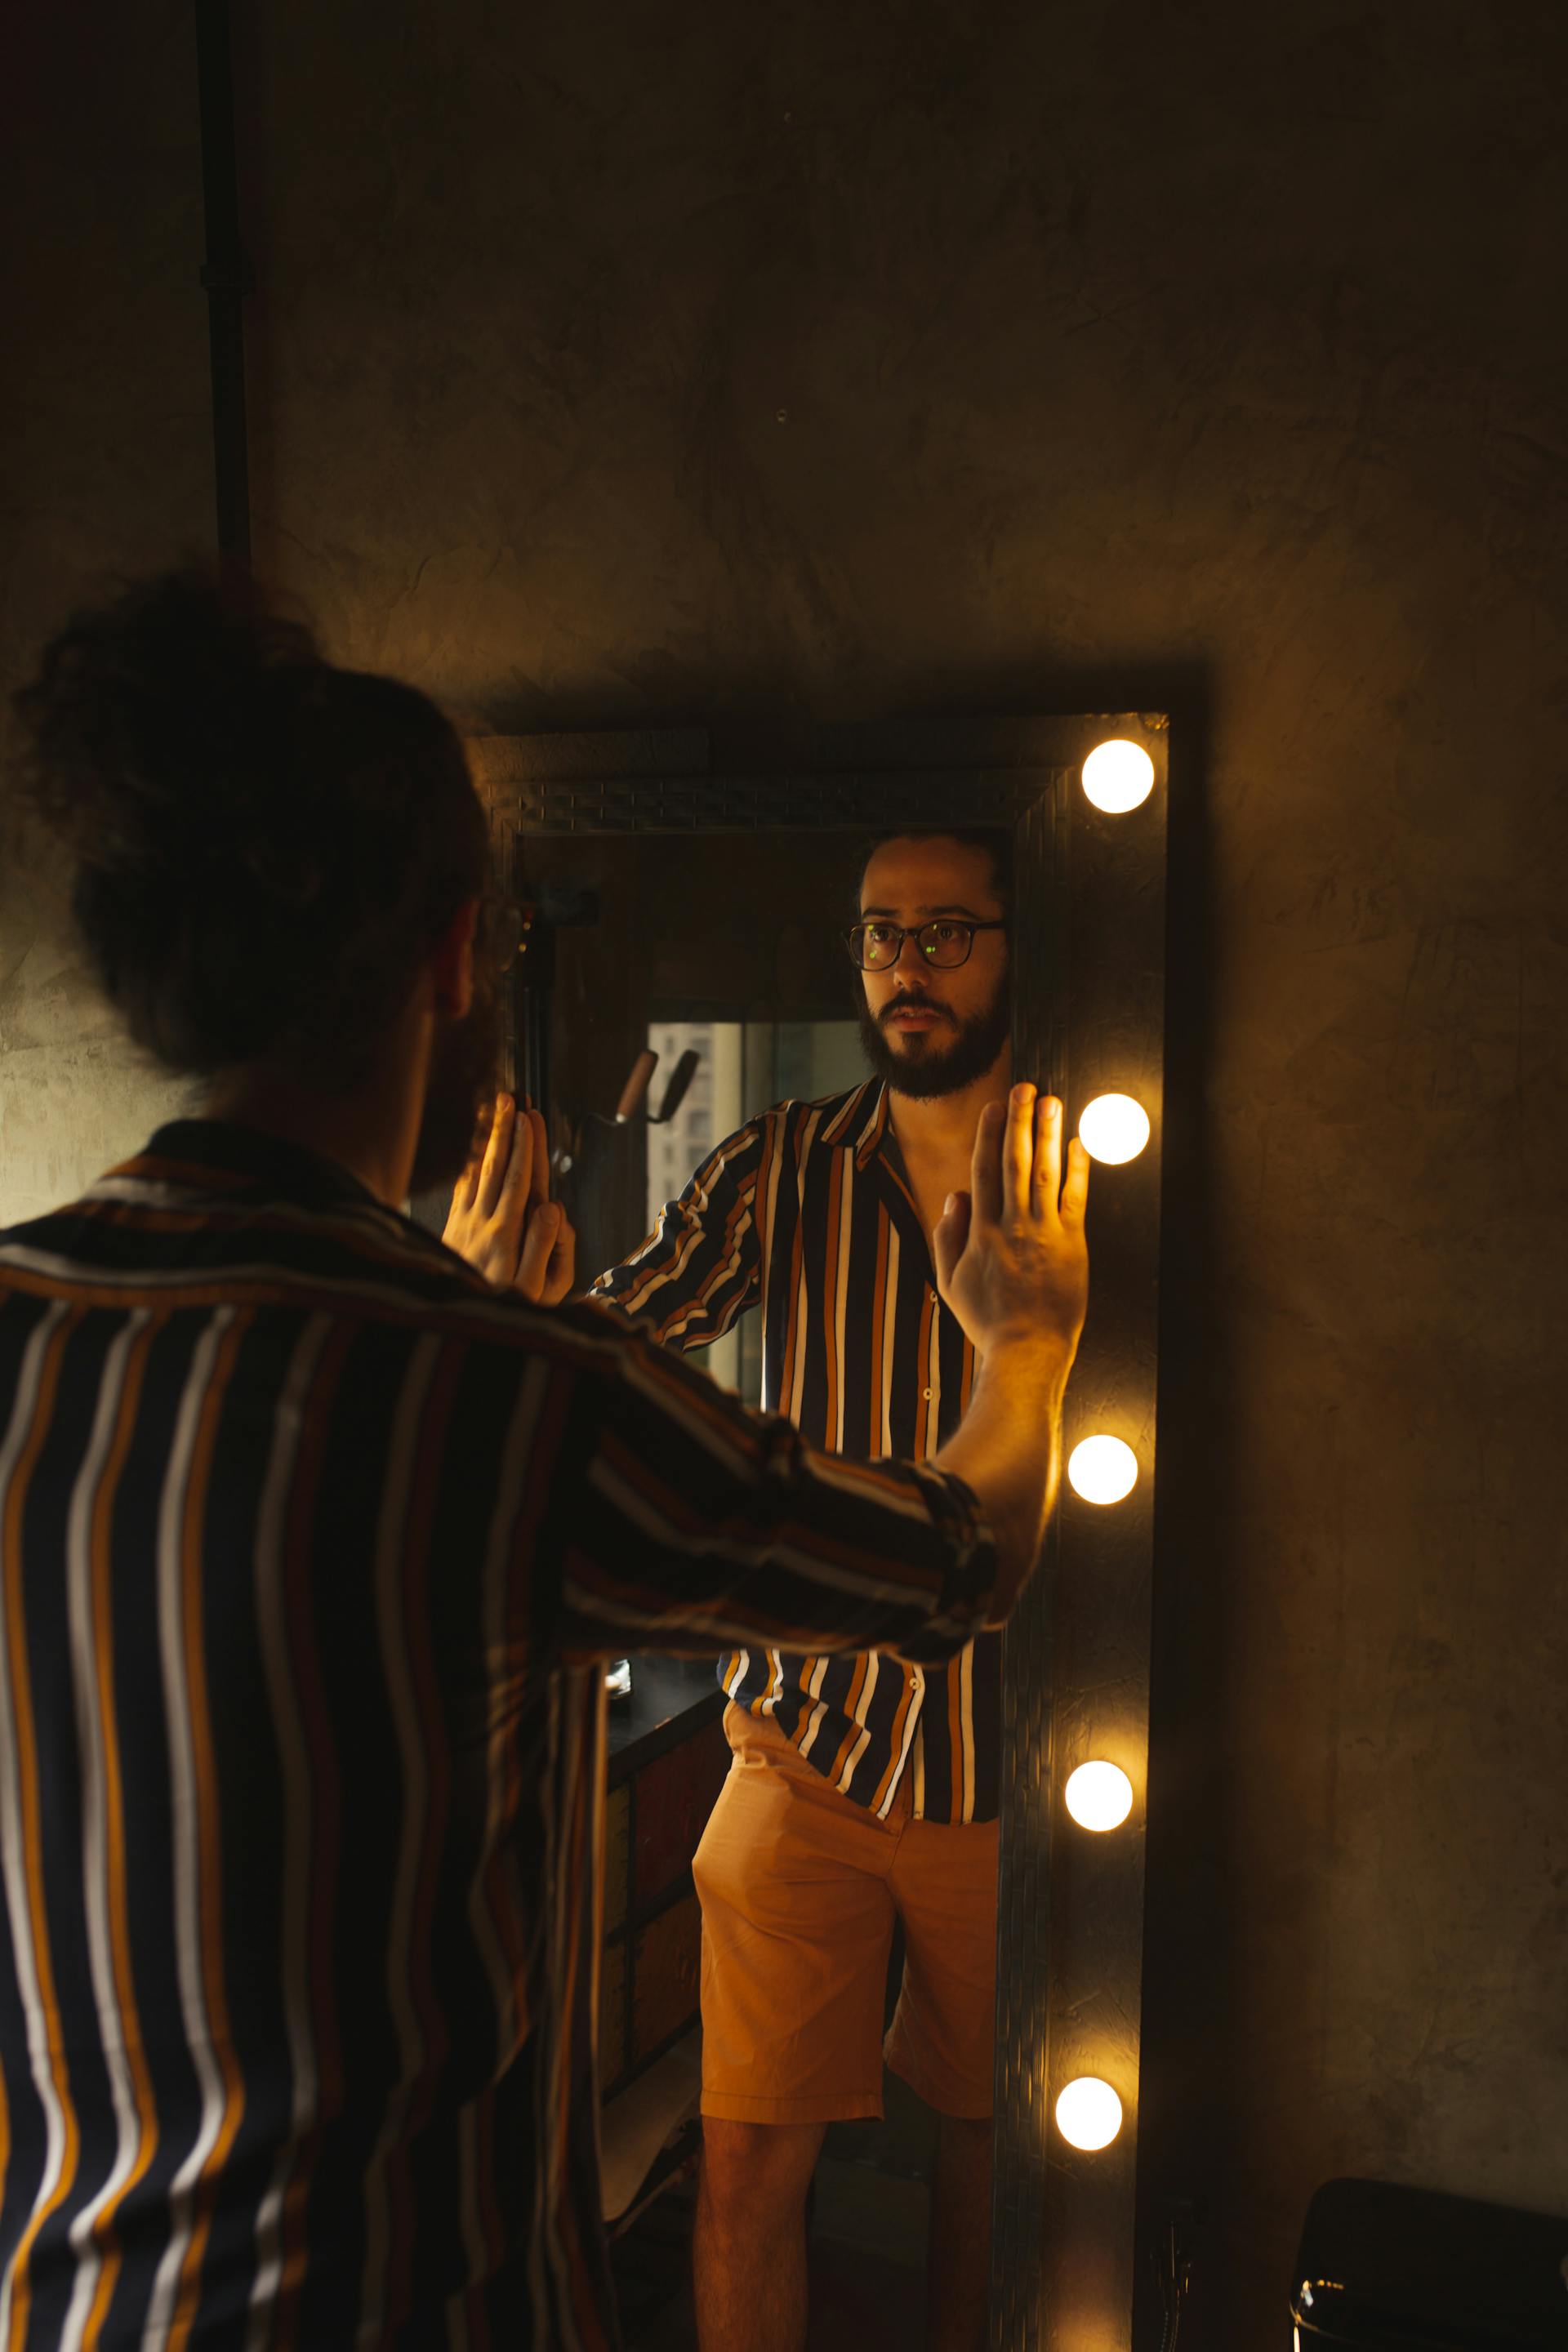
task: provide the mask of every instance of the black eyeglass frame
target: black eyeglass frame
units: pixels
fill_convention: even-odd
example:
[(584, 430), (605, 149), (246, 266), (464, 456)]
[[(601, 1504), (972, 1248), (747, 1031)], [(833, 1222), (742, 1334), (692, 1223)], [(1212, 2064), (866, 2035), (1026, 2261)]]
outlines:
[[(882, 923), (877, 919), (868, 919), (849, 928), (842, 936), (852, 961), (862, 971), (893, 971), (900, 962), (905, 940), (911, 939), (932, 969), (959, 969), (970, 960), (975, 933), (983, 930), (1008, 929), (1007, 918), (972, 919), (942, 917), (914, 928)], [(924, 934), (945, 927), (967, 933), (963, 954), (944, 963), (937, 963), (932, 950), (924, 945)], [(890, 961), (875, 964), (866, 962), (862, 950), (864, 932), (874, 926), (897, 933), (897, 945)]]

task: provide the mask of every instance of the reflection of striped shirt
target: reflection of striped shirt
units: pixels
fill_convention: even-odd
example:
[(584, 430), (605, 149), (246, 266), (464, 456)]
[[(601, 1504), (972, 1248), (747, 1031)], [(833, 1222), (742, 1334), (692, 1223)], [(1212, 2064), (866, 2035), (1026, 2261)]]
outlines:
[[(956, 1429), (973, 1382), (973, 1352), (956, 1319), (938, 1298), (927, 1239), (905, 1177), (882, 1084), (874, 1081), (817, 1104), (787, 1102), (752, 1121), (718, 1147), (636, 1255), (595, 1286), (665, 1343), (686, 1349), (712, 1342), (752, 1305), (763, 1310), (763, 1404), (786, 1414), (811, 1441), (854, 1457), (928, 1458)], [(773, 1718), (826, 1780), (855, 1800), (885, 1814), (905, 1770), (912, 1771), (914, 1811), (939, 1822), (990, 1821), (999, 1810), (1000, 1635), (985, 1634), (943, 1668), (924, 1667), (881, 1652), (854, 1656), (738, 1646), (720, 1664), (731, 1698)]]
[(788, 1424), (749, 1417), (683, 1365), (587, 1307), (549, 1317), (506, 1297), (325, 1161), (211, 1123), (177, 1124), (73, 1207), (0, 1235), (0, 2346), (606, 2347), (616, 2337), (598, 2210), (592, 2039), (603, 1717), (595, 1654), (632, 1646), (705, 1651), (753, 1638), (857, 1645), (888, 1637), (936, 1660), (974, 1622), (994, 1565), (964, 1488), (927, 1470), (855, 1471), (810, 1454)]

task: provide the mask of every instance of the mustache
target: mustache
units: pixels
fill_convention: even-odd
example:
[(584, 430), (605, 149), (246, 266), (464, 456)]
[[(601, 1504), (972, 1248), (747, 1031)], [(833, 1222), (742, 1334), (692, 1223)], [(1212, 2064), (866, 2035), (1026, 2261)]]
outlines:
[(954, 1017), (948, 1007), (928, 997), (913, 995), (900, 995), (884, 1006), (877, 1016), (879, 1023), (884, 1025), (895, 1015), (903, 1011), (914, 1011), (931, 1014), (952, 1023)]

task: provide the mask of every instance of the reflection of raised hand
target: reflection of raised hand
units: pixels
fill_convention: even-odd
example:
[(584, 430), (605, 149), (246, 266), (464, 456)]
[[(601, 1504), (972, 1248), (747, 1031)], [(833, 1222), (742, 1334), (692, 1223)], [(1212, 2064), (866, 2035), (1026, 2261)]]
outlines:
[(1076, 1138), (1069, 1146), (1064, 1182), (1061, 1104), (1023, 1083), (1014, 1087), (1008, 1104), (988, 1104), (977, 1125), (971, 1192), (952, 1194), (933, 1236), (938, 1284), (943, 1297), (983, 1356), (1016, 1341), (1059, 1353), (1064, 1376), (1072, 1360), (1086, 1315), (1089, 1271), (1084, 1223), (1089, 1176), (1088, 1154)]
[(963, 1421), (935, 1458), (972, 1486), (992, 1527), (1003, 1560), (995, 1591), (997, 1619), (1005, 1614), (1034, 1565), (1044, 1519), (1054, 1505), (1058, 1478), (1062, 1400), (1086, 1313), (1089, 1271), (1084, 1225), (1089, 1162), (1080, 1140), (1072, 1139), (1063, 1174), (1061, 1103), (1026, 1084), (1014, 1087), (1008, 1105), (988, 1104), (978, 1123), (970, 1194), (952, 1194), (932, 1237), (939, 1288), (979, 1351), (976, 1380)]
[(562, 1207), (548, 1198), (549, 1167), (547, 1134), (542, 1115), (525, 1103), (521, 1117), (513, 1099), (504, 1093), (497, 1097), (488, 1138), (475, 1151), (456, 1187), (442, 1239), (498, 1287), (514, 1289), (533, 1303), (554, 1306), (569, 1294), (574, 1275), (575, 1234)]

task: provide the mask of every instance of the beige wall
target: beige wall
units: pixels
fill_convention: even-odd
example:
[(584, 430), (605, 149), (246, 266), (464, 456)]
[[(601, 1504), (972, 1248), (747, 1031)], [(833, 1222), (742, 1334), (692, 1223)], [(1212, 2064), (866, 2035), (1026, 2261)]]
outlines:
[[(15, 12), (0, 80), (0, 142), (6, 186), (0, 288), (7, 356), (0, 380), (0, 760), (10, 756), (10, 694), (29, 672), (44, 634), (110, 581), (210, 548), (213, 530), (205, 324), (198, 278), (202, 260), (199, 134), (188, 7), (153, 4), (110, 31), (101, 13), (79, 6)], [(0, 1223), (42, 1212), (133, 1149), (181, 1096), (132, 1060), (96, 995), (63, 920), (58, 881), (0, 818)]]
[[(1213, 2200), (1189, 2326), (1194, 2349), (1278, 2344), (1293, 2236), (1315, 2181), (1353, 2168), (1568, 2210), (1563, 1968), (1568, 1927), (1559, 1209), (1568, 1131), (1563, 646), (1568, 332), (1559, 298), (1565, 21), (1553, 1), (1100, 6), (584, 5), (548, 12), (360, 5), (267, 9), (249, 46), (258, 541), (267, 567), (311, 602), (341, 655), (405, 671), (502, 729), (1171, 702), (1185, 726), (1175, 1003), (1190, 1118), (1173, 1192), (1165, 1528), (1152, 1876), (1149, 2179)], [(40, 628), (103, 562), (151, 563), (209, 526), (192, 84), (184, 9), (93, 12), (55, 9), (25, 154), (25, 467), (9, 493), (3, 660), (13, 676)], [(0, 1002), (0, 1214), (68, 1187), (124, 1141), (152, 1105), (87, 1016), (79, 976), (8, 886)]]

